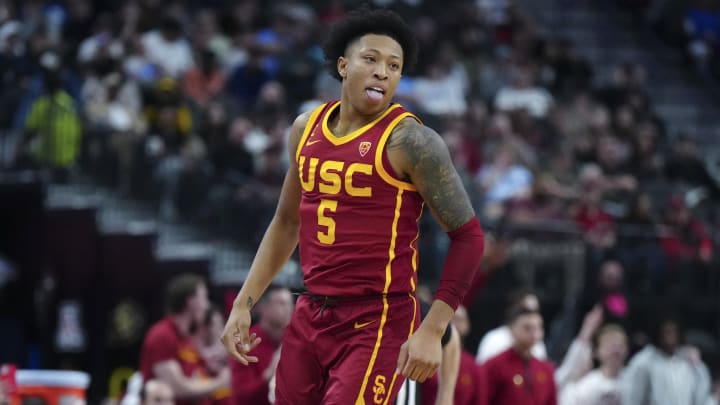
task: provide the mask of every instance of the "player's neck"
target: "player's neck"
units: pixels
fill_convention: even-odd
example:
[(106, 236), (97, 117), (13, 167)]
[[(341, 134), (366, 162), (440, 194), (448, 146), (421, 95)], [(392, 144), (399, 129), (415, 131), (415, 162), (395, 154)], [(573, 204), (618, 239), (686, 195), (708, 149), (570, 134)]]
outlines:
[(356, 110), (349, 101), (344, 98), (341, 102), (338, 113), (331, 117), (329, 123), (329, 128), (336, 137), (341, 137), (361, 128), (381, 116), (389, 107), (389, 105), (378, 113), (370, 114), (364, 114)]

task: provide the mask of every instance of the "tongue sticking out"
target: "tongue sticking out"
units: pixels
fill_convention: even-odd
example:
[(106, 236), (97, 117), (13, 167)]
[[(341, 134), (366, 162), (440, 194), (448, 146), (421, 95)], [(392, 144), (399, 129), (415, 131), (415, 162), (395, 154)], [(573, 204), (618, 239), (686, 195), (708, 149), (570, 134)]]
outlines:
[(383, 93), (373, 89), (366, 89), (366, 93), (368, 97), (371, 101), (377, 102), (382, 100), (383, 96)]

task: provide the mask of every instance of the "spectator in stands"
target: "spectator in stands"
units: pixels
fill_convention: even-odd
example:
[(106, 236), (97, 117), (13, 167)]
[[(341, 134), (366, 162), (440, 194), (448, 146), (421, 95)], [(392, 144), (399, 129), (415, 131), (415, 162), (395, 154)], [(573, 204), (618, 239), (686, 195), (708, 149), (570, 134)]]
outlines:
[(621, 221), (621, 239), (618, 245), (618, 259), (629, 269), (633, 270), (627, 274), (627, 285), (637, 291), (645, 293), (652, 291), (660, 291), (666, 267), (665, 258), (659, 244), (657, 220), (652, 198), (648, 193), (636, 193), (630, 201), (627, 215)]
[(480, 194), (484, 197), (485, 206), (482, 214), (491, 219), (498, 219), (503, 213), (503, 204), (513, 198), (527, 197), (530, 193), (533, 179), (533, 175), (526, 167), (519, 163), (515, 149), (508, 144), (501, 144), (493, 154), (492, 161), (483, 165), (476, 177), (476, 183), (480, 190)]
[(493, 357), (481, 365), (481, 373), (486, 382), (487, 390), (481, 404), (503, 405), (530, 404), (557, 405), (557, 392), (554, 377), (554, 367), (549, 363), (532, 355), (532, 348), (543, 339), (544, 330), (542, 316), (536, 310), (532, 310), (521, 304), (510, 309), (507, 320), (507, 324), (511, 331), (513, 339), (512, 347)]
[(438, 116), (459, 116), (465, 113), (467, 109), (466, 94), (469, 88), (469, 80), (466, 70), (457, 57), (455, 48), (449, 43), (445, 42), (438, 47), (432, 64), (427, 67), (423, 75), (415, 79), (412, 85), (413, 98), (422, 112), (427, 115)]
[(169, 384), (157, 379), (152, 379), (145, 382), (144, 386), (141, 391), (141, 400), (140, 405), (175, 405), (175, 396), (172, 389)]
[(178, 79), (193, 66), (193, 58), (192, 51), (189, 44), (183, 37), (182, 27), (180, 22), (174, 17), (168, 15), (162, 18), (159, 29), (150, 31), (142, 35), (142, 42), (144, 50), (150, 62), (160, 67), (162, 76)]
[(264, 50), (259, 44), (250, 44), (247, 49), (247, 60), (233, 69), (227, 81), (226, 88), (228, 93), (238, 105), (243, 112), (249, 112), (258, 96), (263, 85), (275, 78), (270, 69), (264, 64)]
[(205, 282), (201, 277), (189, 273), (174, 277), (168, 284), (166, 294), (168, 315), (153, 325), (146, 335), (142, 347), (140, 357), (140, 370), (145, 380), (158, 379), (170, 386), (179, 404), (194, 404), (196, 400), (210, 399), (212, 394), (219, 389), (229, 387), (230, 374), (227, 367), (220, 371), (217, 377), (211, 378), (201, 377), (197, 374), (203, 372), (203, 362), (191, 334), (192, 329), (202, 322), (207, 312), (208, 307), (207, 288)]
[(710, 376), (707, 368), (700, 358), (699, 352), (695, 348), (683, 347), (683, 333), (679, 322), (672, 318), (665, 316), (654, 327), (651, 333), (652, 342), (633, 356), (622, 377), (621, 384), (622, 404), (677, 405), (706, 405), (710, 397)]
[(665, 175), (668, 180), (686, 183), (690, 185), (703, 187), (715, 197), (720, 196), (720, 187), (717, 183), (710, 175), (699, 153), (696, 141), (689, 134), (681, 134), (675, 138), (672, 144), (671, 150), (665, 165)]
[[(70, 168), (76, 163), (79, 157), (82, 132), (82, 124), (73, 99), (63, 87), (59, 70), (55, 69), (46, 69), (46, 75), (44, 85), (44, 93), (32, 105), (25, 123), (25, 134), (20, 153), (26, 153), (25, 157), (30, 157), (33, 163), (39, 167), (53, 169), (60, 172), (61, 177), (66, 177)], [(51, 53), (46, 53), (42, 57), (49, 60), (59, 56)], [(59, 62), (46, 61), (47, 65), (52, 66)]]
[(695, 1), (688, 9), (685, 16), (684, 27), (689, 38), (688, 46), (688, 50), (690, 54), (694, 59), (700, 73), (707, 76), (719, 73), (712, 70), (718, 66), (712, 66), (717, 58), (720, 51), (720, 15), (718, 15), (717, 6), (716, 2), (708, 1)]
[[(620, 385), (625, 361), (628, 354), (628, 338), (622, 327), (612, 324), (608, 324), (600, 329), (594, 339), (594, 355), (599, 363), (599, 367), (582, 376), (578, 379), (570, 382), (560, 390), (559, 405), (617, 405), (622, 404), (620, 394)], [(584, 349), (589, 357), (589, 346)]]
[(554, 377), (559, 393), (569, 384), (584, 376), (592, 367), (592, 341), (593, 337), (602, 324), (603, 320), (603, 308), (599, 305), (595, 305), (584, 317), (582, 325), (578, 334), (573, 340), (564, 357), (561, 365), (555, 372)]
[(183, 83), (185, 95), (199, 107), (204, 108), (212, 98), (219, 96), (225, 85), (225, 76), (219, 66), (215, 53), (209, 49), (205, 49), (200, 52), (199, 64), (191, 69), (185, 74)]
[(617, 237), (615, 229), (615, 222), (612, 216), (604, 210), (601, 204), (607, 181), (600, 168), (594, 164), (589, 164), (582, 167), (580, 173), (580, 198), (576, 205), (571, 212), (571, 217), (580, 228), (583, 233), (583, 237), (589, 248), (589, 266), (598, 266), (604, 259), (610, 249), (615, 246)]
[(279, 345), (285, 330), (290, 321), (294, 308), (294, 301), (291, 293), (287, 288), (276, 286), (270, 286), (257, 304), (256, 311), (259, 320), (250, 330), (251, 338), (258, 337), (263, 341), (253, 350), (258, 362), (245, 366), (236, 361), (231, 363), (233, 400), (235, 404), (269, 405), (270, 392), (269, 383), (274, 377), (281, 350)]
[(531, 116), (537, 118), (545, 118), (553, 105), (553, 97), (547, 90), (534, 84), (534, 76), (530, 67), (526, 66), (517, 66), (514, 71), (514, 77), (512, 86), (500, 88), (494, 102), (497, 109), (504, 111), (512, 111), (520, 109), (524, 109), (528, 111)]
[(676, 291), (681, 293), (689, 291), (706, 292), (708, 285), (707, 280), (708, 272), (713, 270), (707, 265), (712, 262), (714, 256), (713, 247), (713, 242), (703, 222), (696, 218), (681, 195), (676, 195), (670, 198), (666, 215), (667, 225), (661, 229), (660, 244), (667, 260), (668, 270), (665, 281)]
[[(509, 324), (504, 324), (486, 333), (481, 340), (478, 349), (476, 357), (476, 362), (482, 364), (491, 358), (505, 351), (513, 345), (513, 335)], [(519, 290), (512, 293), (509, 298), (510, 305), (508, 311), (519, 306), (521, 306), (531, 311), (539, 312), (540, 308), (540, 304), (538, 296), (534, 292), (527, 290)], [(531, 349), (533, 357), (544, 361), (547, 357), (547, 351), (541, 336), (534, 344)]]
[[(220, 339), (225, 323), (225, 317), (219, 308), (214, 305), (210, 305), (202, 322), (199, 323), (193, 335), (193, 340), (197, 348), (203, 363), (204, 369), (199, 375), (208, 378), (216, 377), (228, 368), (229, 358), (226, 351), (222, 345)], [(212, 393), (212, 398), (211, 405), (230, 405), (232, 402), (231, 392), (228, 387), (224, 387)]]

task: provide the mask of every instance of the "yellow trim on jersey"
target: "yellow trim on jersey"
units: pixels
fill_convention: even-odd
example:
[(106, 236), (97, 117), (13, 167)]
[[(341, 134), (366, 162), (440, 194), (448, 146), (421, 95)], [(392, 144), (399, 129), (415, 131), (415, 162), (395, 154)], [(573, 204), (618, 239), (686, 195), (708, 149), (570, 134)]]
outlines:
[(401, 106), (398, 104), (393, 104), (388, 108), (379, 116), (364, 126), (348, 134), (341, 137), (337, 137), (329, 130), (328, 124), (329, 118), (337, 107), (340, 106), (340, 102), (338, 102), (329, 108), (322, 120), (322, 131), (324, 135), (333, 145), (338, 146), (347, 143), (360, 136), (395, 109)]
[(385, 145), (393, 130), (399, 122), (408, 117), (411, 117), (419, 122), (418, 118), (411, 113), (405, 112), (396, 117), (387, 127), (380, 138), (376, 151), (375, 160), (375, 164), (378, 173), (383, 180), (389, 184), (398, 188), (410, 191), (416, 191), (415, 186), (410, 183), (402, 181), (394, 177), (387, 172), (383, 164), (383, 155), (385, 152)]
[[(408, 338), (413, 334), (414, 330), (414, 326), (416, 318), (417, 312), (417, 302), (413, 294), (408, 294), (411, 299), (412, 299), (413, 303), (413, 317), (411, 322), (409, 331)], [(387, 389), (388, 394), (392, 393), (395, 381), (397, 377), (397, 373), (393, 373), (393, 377), (390, 385), (388, 391)], [(388, 395), (385, 400), (384, 405), (387, 405), (391, 395)]]
[[(410, 243), (410, 247), (413, 252), (412, 259), (411, 261), (413, 270), (416, 274), (417, 270), (417, 266), (418, 254), (417, 249), (413, 245), (419, 238), (419, 227), (415, 237)], [(420, 213), (416, 219), (416, 223), (420, 222), (424, 209), (424, 202), (421, 206)], [(413, 291), (415, 291), (414, 281), (411, 277), (411, 283), (413, 286)]]
[(306, 141), (313, 129), (318, 116), (326, 106), (327, 102), (315, 108), (311, 114), (306, 124), (301, 137), (296, 148), (295, 159), (297, 164), (299, 158), (300, 152)]
[(355, 405), (365, 405), (364, 394), (376, 360), (379, 349), (381, 345), (383, 334), (383, 328), (387, 320), (387, 315), (389, 307), (388, 303), (387, 296), (392, 279), (392, 264), (395, 258), (395, 251), (397, 236), (397, 229), (401, 210), (403, 189), (398, 189), (396, 199), (396, 203), (392, 228), (391, 239), (388, 254), (388, 261), (385, 270), (385, 285), (383, 291), (383, 310), (378, 331), (378, 335), (376, 341), (361, 387), (360, 391), (356, 400)]

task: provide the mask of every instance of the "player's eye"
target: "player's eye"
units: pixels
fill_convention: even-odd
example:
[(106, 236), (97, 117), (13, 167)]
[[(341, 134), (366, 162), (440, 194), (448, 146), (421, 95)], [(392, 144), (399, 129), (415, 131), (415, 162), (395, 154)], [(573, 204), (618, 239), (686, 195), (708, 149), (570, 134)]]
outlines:
[(399, 64), (395, 63), (394, 63), (390, 65), (391, 69), (394, 70), (399, 70), (400, 68)]
[(371, 56), (365, 56), (364, 58), (367, 62), (371, 62), (372, 63), (376, 61), (375, 57)]

